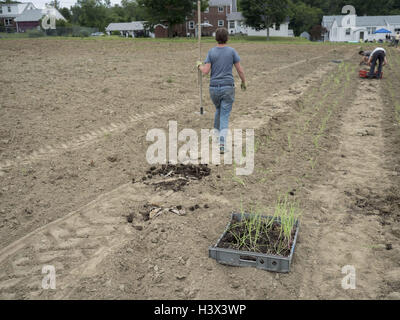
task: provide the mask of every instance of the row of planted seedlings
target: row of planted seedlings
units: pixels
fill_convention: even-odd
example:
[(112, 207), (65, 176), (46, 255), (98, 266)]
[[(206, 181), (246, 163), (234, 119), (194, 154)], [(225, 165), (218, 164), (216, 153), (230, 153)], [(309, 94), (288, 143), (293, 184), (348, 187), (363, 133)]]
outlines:
[(311, 91), (310, 96), (305, 95), (302, 102), (302, 107), (297, 116), (298, 121), (290, 137), (290, 145), (294, 147), (289, 149), (290, 152), (282, 153), (282, 157), (279, 164), (282, 165), (293, 163), (293, 161), (299, 154), (303, 155), (303, 159), (308, 162), (312, 172), (315, 168), (320, 152), (324, 150), (321, 145), (321, 139), (325, 137), (329, 122), (337, 107), (340, 106), (344, 99), (346, 89), (351, 81), (351, 74), (355, 71), (350, 69), (350, 64), (341, 63), (337, 70), (326, 77), (322, 84), (318, 89), (318, 95)]
[(393, 50), (388, 50), (388, 56), (390, 67), (390, 72), (387, 72), (386, 77), (388, 81), (385, 81), (384, 89), (390, 98), (393, 104), (395, 113), (396, 120), (400, 125), (400, 96), (398, 88), (398, 84), (400, 80), (400, 54), (397, 50), (391, 49)]
[[(303, 158), (303, 164), (299, 166), (299, 155), (309, 154), (311, 159), (316, 159), (321, 148), (315, 146), (316, 137), (320, 137), (324, 135), (330, 119), (334, 111), (340, 103), (346, 93), (346, 88), (351, 81), (351, 74), (355, 69), (350, 70), (350, 64), (341, 64), (336, 71), (326, 76), (318, 88), (311, 88), (302, 98), (297, 101), (297, 107), (284, 127), (280, 122), (280, 130), (271, 129), (267, 135), (262, 135), (255, 140), (255, 153), (263, 149), (271, 154), (275, 154), (274, 166), (267, 167), (263, 157), (257, 161), (261, 166), (256, 168), (256, 175), (261, 173), (261, 178), (248, 184), (270, 189), (271, 184), (289, 187), (278, 199), (272, 213), (268, 214), (269, 210), (255, 206), (246, 209), (242, 207), (241, 212), (233, 214), (231, 220), (224, 233), (215, 245), (209, 251), (211, 257), (224, 264), (239, 266), (254, 266), (261, 269), (280, 272), (289, 272), (299, 228), (300, 209), (297, 201), (293, 200), (294, 193), (285, 180), (292, 172), (298, 170), (293, 176), (295, 183), (300, 186), (305, 177), (307, 158)], [(244, 178), (234, 177), (234, 173), (232, 179), (244, 188), (250, 177)], [(287, 134), (287, 146), (283, 146), (282, 142)], [(307, 171), (314, 169), (315, 162)], [(275, 179), (271, 178), (275, 173)]]

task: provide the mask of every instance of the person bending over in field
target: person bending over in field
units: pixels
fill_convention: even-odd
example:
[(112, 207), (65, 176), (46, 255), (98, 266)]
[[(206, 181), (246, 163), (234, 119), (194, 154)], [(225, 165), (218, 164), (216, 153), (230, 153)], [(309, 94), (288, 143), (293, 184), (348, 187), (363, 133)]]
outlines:
[(241, 85), (242, 91), (246, 90), (246, 83), (244, 71), (240, 63), (240, 58), (236, 50), (226, 45), (228, 41), (228, 31), (224, 28), (218, 28), (216, 32), (216, 40), (218, 44), (217, 46), (209, 50), (204, 65), (201, 61), (197, 62), (197, 66), (205, 76), (211, 71), (210, 89), (209, 87), (211, 100), (212, 100), (216, 108), (214, 123), (214, 127), (219, 133), (220, 152), (225, 153), (225, 145), (230, 115), (235, 98), (235, 86), (232, 71), (234, 65), (242, 81)]
[[(387, 64), (386, 50), (382, 48), (378, 47), (373, 51), (360, 51), (359, 54), (364, 56), (364, 61), (370, 66), (370, 70), (368, 76), (368, 78), (372, 78), (376, 77), (377, 79), (381, 79), (383, 66)], [(375, 74), (375, 70), (377, 62), (378, 60), (379, 62), (378, 71), (376, 75)]]

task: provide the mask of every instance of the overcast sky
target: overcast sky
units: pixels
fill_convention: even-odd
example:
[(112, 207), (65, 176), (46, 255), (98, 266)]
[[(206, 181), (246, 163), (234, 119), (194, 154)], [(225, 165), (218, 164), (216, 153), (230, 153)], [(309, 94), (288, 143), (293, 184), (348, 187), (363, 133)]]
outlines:
[[(21, 2), (31, 2), (38, 8), (44, 8), (46, 3), (48, 3), (52, 0), (18, 0)], [(69, 8), (74, 5), (77, 1), (75, 0), (60, 0), (60, 6)], [(111, 3), (114, 4), (120, 4), (120, 0), (111, 0)]]

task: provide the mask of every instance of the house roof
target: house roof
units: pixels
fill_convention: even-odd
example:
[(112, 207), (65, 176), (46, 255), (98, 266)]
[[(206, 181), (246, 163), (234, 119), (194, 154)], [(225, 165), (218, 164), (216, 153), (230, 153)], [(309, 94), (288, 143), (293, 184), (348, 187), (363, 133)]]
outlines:
[(144, 30), (145, 28), (143, 23), (146, 21), (133, 21), (135, 22), (123, 23), (110, 23), (106, 29), (106, 31), (129, 31)]
[[(356, 16), (356, 27), (379, 26), (385, 26), (388, 24), (396, 24), (400, 25), (400, 15), (395, 16)], [(321, 24), (329, 30), (332, 26), (335, 20), (340, 28), (342, 26), (342, 22), (345, 15), (341, 15), (337, 16), (324, 16)]]
[(57, 9), (53, 8), (47, 8), (45, 9), (36, 9), (26, 10), (14, 20), (17, 22), (35, 22), (40, 20), (43, 16), (47, 14), (54, 14), (57, 20), (59, 19), (64, 20), (66, 19), (61, 15)]
[(209, 7), (214, 6), (228, 6), (232, 5), (232, 0), (209, 0)]
[[(35, 10), (35, 6), (31, 2), (27, 2), (25, 3), (0, 3), (0, 6), (3, 7), (3, 12), (4, 13), (0, 14), (0, 17), (5, 18), (13, 17), (13, 18), (17, 17), (25, 11), (28, 7), (29, 6), (34, 8)], [(9, 7), (7, 6), (13, 7), (17, 7), (17, 11), (19, 12), (11, 12), (11, 13), (6, 10), (4, 10), (4, 7)]]
[(42, 9), (33, 9), (31, 10), (27, 10), (20, 15), (14, 20), (17, 22), (26, 22), (37, 21), (41, 19), (44, 15), (45, 14)]
[(227, 13), (227, 18), (228, 22), (230, 20), (240, 21), (244, 20), (244, 18), (241, 12), (233, 12), (228, 14)]

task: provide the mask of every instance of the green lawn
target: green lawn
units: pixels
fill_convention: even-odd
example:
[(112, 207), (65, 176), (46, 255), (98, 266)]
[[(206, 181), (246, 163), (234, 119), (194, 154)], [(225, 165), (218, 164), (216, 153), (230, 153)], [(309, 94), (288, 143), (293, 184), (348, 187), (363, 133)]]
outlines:
[[(77, 37), (70, 37), (48, 36), (40, 37), (40, 38), (57, 39), (80, 39), (112, 41), (112, 40), (129, 41), (172, 42), (198, 42), (197, 38), (135, 38), (135, 39), (116, 36), (90, 37), (85, 38)], [(269, 42), (274, 43), (298, 43), (302, 44), (313, 43), (305, 39), (297, 37), (292, 38), (278, 37), (271, 37)], [(267, 41), (266, 37), (252, 36), (231, 36), (230, 39), (231, 42), (237, 42), (241, 43), (246, 42), (265, 42)], [(0, 39), (16, 39), (29, 38), (29, 33), (0, 33)], [(212, 37), (203, 37), (201, 42), (215, 42), (215, 39)]]

